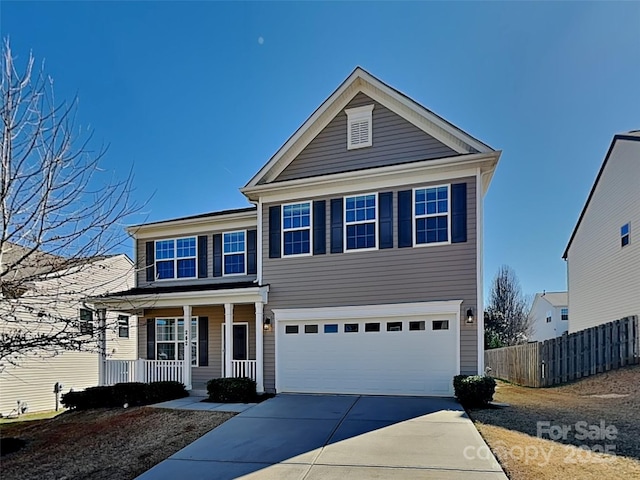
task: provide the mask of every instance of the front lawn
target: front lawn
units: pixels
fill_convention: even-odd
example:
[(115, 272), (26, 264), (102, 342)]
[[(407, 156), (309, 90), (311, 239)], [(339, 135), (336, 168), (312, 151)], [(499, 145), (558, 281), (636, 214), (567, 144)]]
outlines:
[(26, 441), (26, 446), (20, 450), (2, 457), (1, 478), (5, 480), (52, 479), (120, 479), (125, 480), (134, 478), (232, 417), (233, 413), (174, 410), (145, 407), (136, 407), (128, 409), (105, 409), (76, 412), (67, 412), (51, 419), (9, 423), (0, 425), (0, 438), (17, 437)]
[[(553, 388), (535, 389), (499, 382), (494, 401), (510, 404), (506, 409), (471, 410), (470, 414), (480, 432), (512, 480), (571, 478), (591, 479), (614, 478), (640, 478), (640, 384), (640, 365), (598, 375), (567, 385)], [(602, 454), (605, 450), (613, 454)]]

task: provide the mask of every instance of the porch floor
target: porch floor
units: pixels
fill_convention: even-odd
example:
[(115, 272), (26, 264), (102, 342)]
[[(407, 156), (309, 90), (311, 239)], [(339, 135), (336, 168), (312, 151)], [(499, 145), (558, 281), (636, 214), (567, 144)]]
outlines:
[(150, 405), (152, 407), (185, 410), (213, 411), (239, 413), (245, 411), (258, 404), (255, 403), (218, 403), (202, 402), (207, 396), (191, 396), (183, 398)]

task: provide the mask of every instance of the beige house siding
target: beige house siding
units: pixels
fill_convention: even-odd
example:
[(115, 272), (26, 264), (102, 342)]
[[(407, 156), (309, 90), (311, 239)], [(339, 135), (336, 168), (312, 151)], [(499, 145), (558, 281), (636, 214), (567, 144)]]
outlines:
[(347, 117), (343, 110), (325, 127), (278, 177), (275, 181), (283, 181), (362, 169), (458, 155), (455, 151), (440, 142), (417, 127), (363, 93), (358, 93), (349, 103), (346, 108), (352, 108), (373, 104), (372, 121), (373, 143), (371, 147), (347, 150)]
[[(55, 409), (54, 383), (59, 382), (63, 384), (63, 392), (87, 388), (98, 384), (98, 355), (94, 347), (93, 351), (79, 352), (64, 352), (52, 357), (44, 353), (19, 359), (19, 366), (5, 365), (0, 371), (0, 413), (8, 414), (15, 408), (17, 400), (27, 401), (31, 412)], [(38, 301), (38, 309), (46, 308), (65, 318), (73, 319), (78, 318), (83, 298), (109, 292), (124, 290), (132, 287), (134, 278), (132, 264), (123, 256), (116, 256), (95, 263), (78, 272), (55, 281), (40, 282), (36, 287), (40, 292), (47, 292), (45, 297), (47, 306)], [(130, 317), (130, 335), (128, 339), (117, 337), (117, 322), (118, 312), (107, 312), (107, 353), (109, 358), (122, 359), (135, 359), (137, 355), (137, 322), (134, 316)], [(9, 324), (0, 322), (0, 328), (11, 329)], [(27, 293), (23, 300), (28, 301)]]
[[(640, 315), (640, 188), (640, 141), (617, 140), (600, 178), (568, 252), (569, 329), (570, 333), (633, 315)], [(621, 248), (620, 229), (625, 223), (631, 223), (630, 244)]]

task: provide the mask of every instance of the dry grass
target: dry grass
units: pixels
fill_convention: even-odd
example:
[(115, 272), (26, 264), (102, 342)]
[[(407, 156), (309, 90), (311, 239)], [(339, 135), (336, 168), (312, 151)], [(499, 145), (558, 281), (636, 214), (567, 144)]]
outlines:
[(22, 450), (2, 457), (1, 476), (3, 480), (18, 479), (23, 480), (34, 479), (91, 479), (95, 480), (118, 479), (132, 479), (235, 415), (230, 413), (159, 409), (146, 407), (138, 407), (126, 410), (115, 409), (65, 413), (53, 419), (23, 422), (1, 425), (0, 432), (1, 437), (18, 437), (27, 441), (27, 446)]
[[(563, 386), (544, 389), (525, 388), (501, 382), (493, 400), (510, 404), (509, 408), (471, 411), (471, 415), (481, 433), (512, 479), (533, 479), (540, 480), (560, 478), (640, 478), (640, 366), (634, 366), (599, 375)], [(576, 438), (576, 422), (584, 422), (588, 425), (613, 425), (616, 429), (615, 438)], [(543, 435), (544, 439), (538, 438), (538, 424), (541, 420), (553, 425), (571, 427), (565, 437), (551, 441), (548, 434)], [(615, 456), (595, 454), (574, 448), (585, 445), (594, 451), (601, 451), (601, 447), (613, 445)], [(618, 394), (617, 398), (600, 398), (592, 395)], [(542, 457), (543, 452), (552, 452), (546, 462)], [(528, 448), (529, 456), (525, 457)]]

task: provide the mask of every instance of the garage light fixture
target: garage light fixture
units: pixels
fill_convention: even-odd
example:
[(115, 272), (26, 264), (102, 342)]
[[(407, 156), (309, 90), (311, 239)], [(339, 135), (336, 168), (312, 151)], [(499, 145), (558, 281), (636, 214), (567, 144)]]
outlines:
[(263, 330), (266, 331), (271, 331), (271, 319), (267, 317), (266, 316), (263, 322)]
[(472, 324), (474, 321), (474, 316), (473, 309), (471, 308), (469, 308), (466, 313), (466, 318), (467, 316), (466, 323), (468, 324)]

